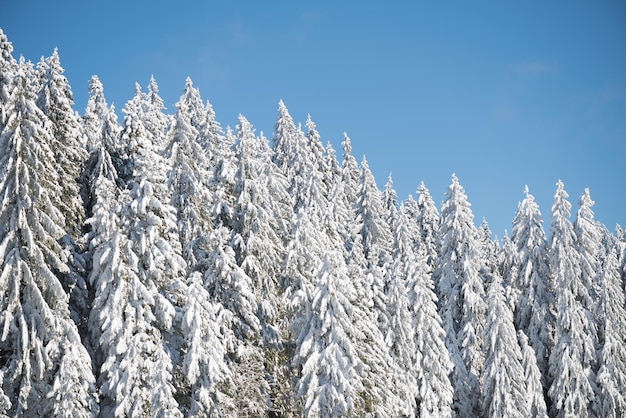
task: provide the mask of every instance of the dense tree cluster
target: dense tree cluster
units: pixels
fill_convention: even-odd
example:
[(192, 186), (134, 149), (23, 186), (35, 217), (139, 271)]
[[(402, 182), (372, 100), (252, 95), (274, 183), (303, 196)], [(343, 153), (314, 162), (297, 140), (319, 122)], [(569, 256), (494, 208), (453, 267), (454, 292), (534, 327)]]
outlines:
[(280, 101), (271, 142), (241, 115), (235, 128), (221, 128), (213, 110), (188, 78), (173, 114), (166, 114), (154, 79), (123, 106), (121, 121), (106, 101), (102, 84), (94, 75), (89, 84), (89, 100), (82, 116), (75, 112), (71, 91), (56, 51), (36, 65), (13, 56), (11, 44), (0, 30), (0, 416), (140, 417), (242, 416), (410, 416), (429, 417), (626, 416), (626, 321), (625, 300), (626, 234), (619, 227), (612, 233), (594, 218), (589, 190), (583, 191), (574, 218), (562, 181), (557, 184), (547, 237), (538, 206), (527, 188), (514, 216), (511, 236), (495, 242), (486, 223), (477, 228), (465, 191), (454, 174), (439, 211), (423, 182), (415, 196), (399, 202), (391, 178), (380, 191), (365, 159), (357, 163), (346, 135), (340, 161), (331, 145), (324, 146), (311, 117), (302, 129)]

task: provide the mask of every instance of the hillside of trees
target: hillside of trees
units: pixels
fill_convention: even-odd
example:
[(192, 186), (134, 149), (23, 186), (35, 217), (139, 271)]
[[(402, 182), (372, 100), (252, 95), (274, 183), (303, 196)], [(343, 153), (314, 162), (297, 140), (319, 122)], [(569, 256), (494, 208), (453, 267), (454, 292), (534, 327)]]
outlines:
[(106, 100), (100, 80), (92, 76), (86, 108), (78, 114), (57, 52), (35, 64), (14, 56), (12, 45), (0, 29), (0, 417), (251, 417), (255, 416), (386, 417), (626, 417), (626, 234), (619, 227), (613, 232), (594, 219), (593, 200), (586, 189), (573, 209), (563, 183), (559, 180), (546, 224), (528, 188), (521, 197), (510, 234), (500, 242), (493, 239), (487, 223), (476, 226), (469, 202), (458, 178), (453, 174), (442, 204), (437, 208), (425, 184), (419, 184), (415, 195), (399, 201), (390, 178), (380, 191), (365, 159), (356, 162), (348, 135), (342, 141), (341, 159), (331, 145), (323, 145), (313, 120), (298, 125), (280, 101), (271, 140), (262, 135), (241, 115), (235, 128), (221, 127), (211, 106), (187, 78), (173, 114), (166, 114), (154, 78), (123, 106), (121, 121)]

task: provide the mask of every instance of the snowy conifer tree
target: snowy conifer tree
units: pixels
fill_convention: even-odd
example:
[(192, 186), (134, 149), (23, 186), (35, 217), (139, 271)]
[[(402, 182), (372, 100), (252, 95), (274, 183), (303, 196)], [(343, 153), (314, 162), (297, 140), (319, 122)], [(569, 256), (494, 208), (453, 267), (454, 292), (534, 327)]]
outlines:
[(98, 146), (103, 143), (112, 157), (116, 156), (119, 151), (119, 136), (120, 128), (117, 123), (117, 119), (113, 107), (108, 107), (104, 94), (103, 86), (98, 77), (94, 75), (89, 82), (89, 96), (82, 120), (86, 136), (89, 151)]
[(154, 415), (181, 416), (177, 402), (174, 398), (175, 389), (172, 383), (173, 365), (168, 351), (176, 348), (166, 346), (172, 341), (166, 338), (176, 312), (171, 300), (180, 287), (176, 276), (181, 273), (180, 262), (168, 242), (160, 235), (169, 232), (166, 211), (155, 195), (152, 179), (146, 168), (152, 161), (149, 140), (142, 135), (149, 136), (132, 110), (130, 104), (126, 108), (123, 137), (135, 157), (133, 187), (132, 191), (118, 189), (112, 179), (114, 167), (109, 167), (110, 157), (104, 144), (100, 145), (98, 177), (94, 179), (94, 206), (91, 220), (92, 234), (93, 269), (90, 280), (96, 292), (89, 322), (97, 352), (96, 363), (101, 369), (100, 380), (103, 413), (115, 416), (143, 416)]
[(335, 251), (325, 256), (323, 263), (318, 273), (319, 278), (312, 294), (311, 305), (303, 328), (298, 337), (294, 363), (302, 368), (301, 375), (297, 382), (295, 396), (303, 400), (303, 413), (307, 416), (321, 416), (325, 417), (349, 415), (354, 414), (356, 400), (362, 387), (357, 371), (362, 367), (354, 346), (354, 330), (351, 318), (352, 308), (351, 298), (355, 296), (354, 291), (346, 275), (343, 259)]
[[(552, 336), (554, 325), (552, 310), (554, 299), (550, 284), (550, 272), (548, 263), (547, 244), (539, 208), (533, 197), (525, 186), (525, 198), (519, 205), (513, 221), (511, 241), (515, 249), (516, 254), (513, 263), (515, 277), (511, 277), (512, 294), (513, 303), (515, 307), (515, 322), (518, 329), (523, 331), (527, 336), (531, 345), (537, 356), (538, 366), (542, 376), (547, 377), (549, 349), (552, 345)], [(547, 385), (545, 377), (542, 384)]]
[(391, 174), (388, 177), (388, 178), (384, 188), (382, 198), (384, 207), (386, 213), (384, 219), (392, 231), (395, 227), (395, 223), (397, 219), (399, 207), (398, 206), (398, 197), (393, 185), (393, 180)]
[(384, 339), (389, 322), (389, 316), (386, 308), (385, 291), (386, 269), (391, 258), (392, 238), (391, 229), (384, 219), (385, 213), (381, 194), (364, 159), (358, 182), (355, 197), (359, 200), (354, 201), (347, 229), (348, 266), (357, 294), (355, 317), (355, 327), (365, 336), (357, 345), (359, 356), (365, 365), (362, 377), (364, 388), (358, 409), (371, 414), (385, 416), (398, 415), (404, 406), (403, 402), (397, 394), (394, 380), (398, 373), (397, 366)]
[(481, 256), (477, 240), (477, 230), (473, 223), (473, 215), (463, 189), (459, 183), (457, 178), (454, 174), (441, 209), (441, 224), (438, 232), (439, 254), (435, 272), (439, 289), (440, 301), (440, 311), (446, 335), (446, 343), (454, 366), (452, 381), (455, 391), (453, 409), (462, 416), (477, 415), (479, 410), (478, 400), (480, 391), (478, 379), (481, 373), (484, 359), (483, 338), (486, 310), (485, 295), (483, 279), (479, 274), (481, 263)]
[(84, 148), (83, 137), (80, 122), (73, 108), (73, 95), (67, 79), (63, 75), (64, 70), (61, 66), (57, 49), (55, 49), (52, 55), (44, 61), (44, 67), (40, 69), (44, 75), (42, 85), (38, 93), (37, 105), (53, 124), (51, 125), (54, 141), (51, 145), (55, 153), (56, 166), (59, 172), (63, 205), (59, 208), (65, 216), (67, 224), (65, 228), (75, 240), (82, 233), (81, 229), (84, 217), (84, 209), (77, 182), (81, 168), (86, 161), (88, 156)]
[[(171, 383), (172, 363), (166, 352), (160, 330), (156, 327), (157, 319), (154, 312), (156, 301), (152, 283), (142, 283), (138, 274), (138, 258), (132, 250), (132, 243), (124, 234), (115, 210), (105, 211), (107, 202), (97, 202), (91, 223), (96, 232), (93, 239), (94, 246), (93, 269), (90, 279), (95, 289), (94, 305), (90, 317), (90, 327), (99, 353), (96, 362), (102, 368), (99, 380), (103, 397), (101, 406), (104, 414), (119, 417), (132, 415), (143, 416), (164, 414), (170, 416), (180, 416), (173, 395), (173, 388)], [(103, 189), (99, 195), (106, 196), (116, 192), (111, 181), (104, 180), (98, 183)], [(123, 195), (117, 197), (123, 202), (130, 198)]]
[(489, 288), (488, 309), (485, 334), (485, 341), (486, 355), (482, 377), (482, 404), (483, 416), (496, 417), (516, 417), (521, 418), (529, 416), (529, 407), (526, 392), (526, 383), (522, 361), (522, 353), (518, 343), (513, 321), (513, 315), (505, 301), (499, 274), (495, 274)]
[(154, 144), (156, 149), (161, 150), (166, 144), (167, 134), (171, 124), (172, 117), (163, 113), (165, 106), (163, 100), (159, 95), (159, 89), (156, 81), (152, 75), (148, 85), (148, 90), (146, 94), (141, 96), (143, 98), (140, 117), (145, 128), (152, 135)]
[(429, 265), (434, 268), (438, 252), (437, 236), (440, 222), (439, 214), (429, 191), (422, 181), (420, 183), (417, 190), (417, 204), (418, 210), (417, 219), (418, 229), (421, 235), (421, 242), (423, 242), (426, 249), (427, 260)]
[(356, 160), (352, 154), (351, 140), (345, 132), (344, 134), (344, 139), (342, 143), (343, 153), (342, 172), (342, 176), (344, 183), (346, 197), (349, 202), (356, 202), (359, 185), (360, 169)]
[(551, 213), (550, 246), (550, 268), (557, 291), (556, 308), (555, 343), (549, 358), (549, 370), (552, 383), (548, 393), (552, 401), (552, 415), (557, 417), (576, 416), (587, 416), (592, 413), (592, 405), (594, 400), (595, 382), (594, 368), (597, 361), (594, 340), (596, 333), (596, 327), (592, 320), (591, 312), (586, 309), (582, 301), (587, 299), (588, 293), (581, 280), (579, 256), (575, 246), (575, 235), (572, 224), (569, 220), (571, 205), (567, 200), (568, 196), (561, 181), (558, 181)]
[(626, 311), (623, 291), (620, 284), (620, 279), (616, 253), (610, 250), (603, 263), (603, 269), (600, 279), (599, 319), (601, 318), (599, 325), (600, 342), (599, 363), (599, 370), (597, 375), (598, 393), (596, 412), (599, 416), (608, 417), (618, 417), (626, 415), (626, 341), (624, 337), (626, 333)]
[(399, 210), (404, 214), (402, 215), (406, 218), (407, 228), (407, 232), (411, 241), (414, 251), (417, 252), (423, 246), (420, 232), (418, 229), (417, 219), (419, 211), (417, 203), (410, 193), (405, 201), (401, 202)]
[(577, 215), (573, 225), (576, 236), (576, 245), (580, 258), (580, 265), (581, 281), (586, 291), (586, 295), (580, 294), (583, 299), (583, 306), (595, 315), (597, 310), (597, 306), (599, 289), (598, 277), (601, 272), (600, 260), (603, 250), (603, 232), (601, 227), (595, 220), (592, 208), (595, 203), (591, 198), (588, 187), (580, 197)]
[(209, 206), (210, 198), (208, 186), (212, 175), (208, 158), (198, 142), (198, 130), (191, 125), (183, 95), (176, 105), (177, 110), (164, 154), (168, 161), (170, 168), (167, 185), (171, 193), (171, 204), (176, 210), (177, 227), (184, 257), (190, 270), (195, 270), (199, 268), (196, 264), (205, 262), (207, 237), (212, 225)]
[(205, 288), (201, 275), (197, 272), (193, 272), (189, 276), (181, 329), (185, 337), (185, 346), (183, 362), (183, 373), (190, 386), (189, 390), (191, 398), (189, 416), (226, 416), (234, 410), (233, 394), (224, 389), (232, 386), (231, 373), (225, 360), (227, 348), (227, 337), (223, 334), (231, 331), (224, 329), (223, 324), (229, 324), (232, 320), (230, 312), (220, 309), (221, 305), (213, 303), (210, 295)]
[(529, 409), (528, 416), (543, 418), (548, 418), (547, 409), (544, 396), (543, 379), (537, 364), (537, 358), (533, 349), (529, 344), (528, 339), (522, 331), (518, 331), (518, 339), (522, 355), (522, 367), (524, 371), (524, 379), (526, 388), (525, 393)]
[(359, 228), (359, 232), (362, 238), (364, 254), (367, 264), (365, 273), (371, 277), (372, 296), (374, 303), (373, 307), (378, 325), (382, 330), (387, 327), (388, 319), (386, 313), (384, 289), (385, 285), (385, 270), (388, 266), (391, 254), (392, 236), (390, 226), (386, 223), (384, 206), (381, 193), (377, 187), (373, 176), (364, 157), (361, 166), (361, 173), (359, 181), (358, 199), (355, 204), (356, 223)]
[(238, 167), (235, 179), (235, 193), (237, 200), (234, 215), (233, 247), (237, 255), (238, 263), (252, 279), (253, 287), (259, 303), (257, 314), (263, 328), (264, 342), (269, 345), (278, 347), (281, 339), (278, 327), (278, 320), (280, 304), (278, 298), (278, 278), (280, 274), (280, 265), (284, 257), (284, 240), (287, 234), (283, 221), (270, 212), (273, 205), (270, 201), (275, 198), (288, 203), (287, 195), (272, 195), (268, 185), (270, 181), (259, 157), (257, 143), (262, 141), (255, 139), (251, 124), (241, 115), (237, 127), (238, 142), (236, 148)]
[[(0, 341), (2, 388), (0, 399), (7, 414), (18, 416), (48, 416), (59, 413), (64, 408), (71, 408), (76, 416), (84, 417), (97, 415), (97, 396), (89, 356), (81, 342), (76, 326), (69, 317), (68, 297), (58, 277), (69, 272), (66, 253), (57, 242), (65, 233), (63, 229), (65, 221), (58, 207), (60, 188), (52, 149), (53, 135), (50, 123), (35, 103), (36, 96), (31, 83), (32, 67), (21, 59), (17, 72), (16, 82), (6, 105), (7, 119), (0, 135), (0, 192), (3, 201), (0, 210), (0, 299), (1, 303), (0, 326)], [(4, 394), (11, 394), (10, 407), (5, 401)]]
[(404, 402), (400, 410), (402, 414), (411, 416), (416, 414), (416, 401), (419, 397), (419, 389), (417, 383), (417, 362), (418, 356), (415, 344), (415, 325), (409, 308), (410, 304), (407, 289), (413, 286), (416, 279), (415, 275), (417, 270), (413, 253), (413, 245), (409, 238), (406, 224), (408, 223), (404, 214), (399, 214), (395, 225), (394, 232), (393, 262), (388, 271), (389, 277), (386, 289), (387, 308), (389, 319), (389, 327), (384, 330), (385, 339), (391, 355), (398, 367), (398, 373), (395, 379), (398, 396)]
[(273, 160), (276, 164), (287, 177), (288, 182), (292, 185), (293, 179), (292, 168), (290, 168), (291, 164), (291, 159), (296, 150), (296, 126), (284, 103), (280, 99), (277, 112), (277, 119), (274, 128), (274, 133), (272, 142), (273, 152)]
[[(125, 108), (124, 128), (121, 139), (128, 145), (133, 163), (133, 174), (130, 205), (128, 209), (129, 227), (128, 235), (134, 246), (134, 251), (140, 259), (140, 267), (139, 274), (143, 282), (155, 284), (159, 297), (165, 297), (167, 301), (160, 302), (165, 311), (172, 313), (174, 307), (166, 305), (180, 303), (184, 286), (182, 282), (186, 268), (178, 238), (175, 208), (169, 205), (170, 194), (166, 187), (166, 163), (154, 147), (152, 135), (144, 127), (136, 112), (136, 108), (130, 103)], [(171, 324), (171, 320), (164, 320), (163, 324)]]
[(450, 380), (453, 366), (448, 350), (445, 344), (446, 334), (442, 326), (442, 322), (437, 309), (437, 299), (425, 249), (420, 251), (417, 261), (416, 279), (410, 289), (410, 296), (415, 328), (415, 344), (417, 352), (417, 365), (419, 396), (417, 404), (420, 417), (451, 417), (454, 388)]
[(225, 327), (224, 334), (227, 338), (229, 368), (232, 374), (234, 391), (237, 395), (235, 407), (235, 416), (242, 416), (263, 414), (267, 410), (269, 387), (264, 375), (262, 336), (261, 324), (257, 316), (258, 301), (253, 286), (252, 280), (237, 263), (235, 250), (230, 245), (232, 233), (225, 225), (219, 225), (211, 231), (209, 241), (211, 250), (208, 255), (207, 268), (204, 272), (204, 283), (213, 303), (221, 305), (232, 319)]
[(85, 217), (85, 209), (78, 182), (81, 173), (88, 156), (85, 147), (82, 130), (79, 118), (72, 108), (73, 104), (72, 92), (67, 80), (63, 75), (64, 71), (60, 64), (58, 52), (55, 48), (52, 56), (41, 62), (38, 70), (42, 75), (41, 86), (38, 92), (37, 105), (51, 122), (52, 141), (49, 145), (54, 153), (60, 188), (59, 208), (65, 219), (64, 229), (67, 234), (61, 242), (69, 253), (69, 264), (70, 270), (62, 279), (65, 288), (71, 296), (70, 307), (74, 321), (78, 324), (83, 324), (88, 314), (88, 299), (86, 283), (86, 264), (80, 246), (77, 242), (83, 233), (82, 229)]
[(18, 66), (16, 61), (12, 54), (13, 48), (7, 37), (0, 27), (0, 132), (2, 131), (9, 115), (8, 110), (9, 99)]

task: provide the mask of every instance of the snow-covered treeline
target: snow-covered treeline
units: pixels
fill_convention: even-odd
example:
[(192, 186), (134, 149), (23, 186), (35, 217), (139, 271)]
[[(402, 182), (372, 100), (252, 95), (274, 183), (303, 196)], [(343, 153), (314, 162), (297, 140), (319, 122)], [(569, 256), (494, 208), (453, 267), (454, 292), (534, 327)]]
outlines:
[(77, 114), (57, 51), (35, 65), (13, 56), (12, 45), (0, 29), (0, 416), (143, 417), (349, 416), (362, 417), (541, 417), (592, 416), (615, 417), (626, 416), (626, 312), (625, 308), (626, 234), (618, 227), (614, 233), (594, 219), (589, 191), (583, 191), (574, 214), (563, 184), (557, 184), (546, 233), (539, 208), (529, 190), (522, 194), (511, 232), (501, 243), (493, 240), (487, 222), (476, 227), (468, 198), (455, 175), (438, 209), (425, 185), (420, 183), (415, 196), (399, 201), (390, 178), (380, 191), (365, 159), (357, 163), (346, 135), (340, 159), (330, 144), (325, 146), (311, 118), (302, 127), (293, 121), (284, 103), (279, 103), (272, 139), (259, 135), (242, 115), (235, 129), (221, 127), (211, 106), (188, 79), (172, 114), (166, 114), (154, 78), (125, 104), (121, 121), (106, 101), (102, 84), (94, 75), (89, 84), (89, 99), (83, 114)]

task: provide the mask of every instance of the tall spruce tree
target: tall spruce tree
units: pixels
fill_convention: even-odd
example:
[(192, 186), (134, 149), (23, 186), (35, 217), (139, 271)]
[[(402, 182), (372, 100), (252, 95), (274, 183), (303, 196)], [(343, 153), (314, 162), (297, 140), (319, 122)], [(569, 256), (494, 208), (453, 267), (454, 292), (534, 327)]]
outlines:
[(434, 268), (438, 252), (437, 236), (440, 222), (440, 217), (437, 209), (428, 189), (423, 182), (420, 182), (417, 191), (417, 209), (418, 207), (417, 218), (418, 230), (421, 236), (421, 241), (425, 247), (426, 251), (428, 265)]
[(485, 328), (485, 343), (486, 355), (483, 372), (481, 377), (482, 395), (482, 410), (483, 416), (494, 417), (516, 417), (520, 418), (529, 416), (529, 407), (526, 394), (526, 383), (522, 361), (522, 353), (518, 343), (513, 321), (513, 315), (506, 303), (504, 297), (504, 292), (499, 274), (495, 274), (489, 287), (488, 310)]
[(82, 227), (84, 216), (84, 208), (77, 181), (80, 175), (81, 168), (85, 163), (88, 156), (86, 152), (80, 121), (73, 109), (73, 95), (69, 83), (63, 74), (64, 70), (61, 66), (57, 48), (52, 55), (43, 62), (42, 68), (38, 69), (43, 73), (42, 83), (38, 92), (37, 105), (50, 121), (53, 137), (53, 147), (55, 159), (60, 181), (63, 205), (59, 208), (62, 212), (66, 220), (65, 229), (75, 241), (82, 233)]
[(154, 144), (156, 149), (160, 150), (164, 148), (166, 144), (167, 136), (172, 121), (172, 117), (164, 113), (165, 107), (163, 99), (159, 96), (159, 88), (154, 76), (151, 76), (146, 94), (142, 96), (141, 110), (140, 117), (145, 128), (152, 135)]
[(83, 226), (85, 218), (85, 209), (78, 181), (88, 156), (79, 117), (73, 110), (73, 97), (69, 83), (63, 74), (64, 70), (61, 66), (57, 49), (55, 49), (52, 55), (41, 62), (37, 70), (41, 73), (41, 85), (38, 91), (37, 105), (51, 122), (52, 140), (50, 146), (54, 153), (61, 195), (59, 208), (65, 219), (64, 229), (66, 234), (61, 241), (69, 256), (69, 271), (61, 280), (70, 296), (70, 306), (73, 320), (83, 328), (88, 313), (89, 305), (86, 282), (86, 261), (82, 253), (84, 250), (80, 239), (83, 235)]
[(17, 62), (12, 54), (13, 48), (7, 37), (0, 27), (0, 132), (2, 131), (9, 115), (8, 107), (10, 95), (14, 81), (18, 66)]
[(10, 406), (4, 401), (5, 413), (16, 416), (48, 416), (62, 413), (64, 407), (74, 410), (76, 416), (95, 416), (98, 411), (94, 377), (88, 353), (82, 343), (76, 326), (70, 318), (68, 297), (59, 278), (69, 272), (67, 254), (59, 243), (64, 234), (65, 219), (59, 209), (61, 196), (58, 173), (53, 165), (54, 155), (51, 145), (54, 141), (50, 122), (35, 103), (36, 95), (32, 81), (33, 67), (21, 58), (17, 71), (15, 83), (5, 107), (7, 118), (0, 135), (0, 194), (3, 200), (0, 209), (0, 299), (1, 303), (0, 326), (0, 343), (2, 384), (0, 399), (6, 401), (5, 395), (10, 394)]
[(182, 373), (188, 386), (185, 396), (189, 397), (188, 416), (229, 416), (234, 412), (235, 408), (233, 398), (237, 395), (230, 389), (233, 385), (231, 372), (226, 361), (229, 330), (223, 326), (232, 322), (232, 315), (229, 311), (222, 309), (220, 304), (214, 303), (204, 285), (201, 274), (193, 271), (188, 277), (185, 304), (183, 308), (183, 314), (181, 330), (185, 337), (182, 361)]
[(252, 125), (240, 114), (237, 129), (238, 142), (236, 147), (237, 167), (235, 178), (235, 186), (236, 204), (234, 213), (232, 245), (236, 253), (237, 262), (251, 278), (254, 291), (258, 301), (257, 314), (261, 323), (265, 344), (278, 348), (282, 339), (279, 328), (279, 311), (282, 307), (279, 301), (278, 280), (280, 273), (280, 264), (284, 258), (286, 232), (284, 220), (272, 213), (273, 206), (272, 199), (288, 203), (286, 194), (281, 195), (273, 194), (269, 186), (270, 181), (268, 174), (278, 174), (266, 171), (258, 154), (261, 140), (255, 138)]
[(525, 197), (519, 204), (513, 221), (511, 241), (513, 245), (515, 254), (512, 263), (511, 291), (513, 304), (515, 308), (515, 323), (518, 330), (522, 330), (528, 338), (529, 342), (536, 354), (539, 369), (543, 378), (543, 384), (547, 389), (548, 360), (549, 350), (552, 345), (552, 337), (554, 326), (553, 308), (554, 304), (554, 296), (550, 284), (550, 272), (546, 237), (543, 228), (541, 214), (533, 196), (529, 192), (528, 187), (524, 188)]
[(594, 341), (596, 326), (592, 319), (591, 313), (582, 302), (588, 298), (587, 288), (581, 282), (580, 258), (575, 246), (576, 238), (572, 224), (569, 220), (571, 205), (567, 200), (568, 195), (564, 189), (563, 183), (559, 179), (551, 212), (550, 247), (550, 268), (557, 291), (556, 308), (555, 343), (549, 358), (549, 370), (552, 383), (548, 393), (552, 401), (552, 415), (557, 417), (576, 416), (587, 416), (593, 413), (592, 406), (594, 401), (595, 385), (595, 377), (594, 368), (597, 362)]
[(418, 253), (416, 263), (415, 280), (410, 281), (409, 293), (415, 330), (414, 334), (417, 359), (416, 367), (418, 375), (419, 396), (416, 402), (420, 417), (451, 417), (454, 390), (451, 380), (451, 375), (453, 367), (449, 352), (445, 344), (446, 333), (442, 325), (442, 321), (437, 309), (437, 298), (435, 294), (431, 268), (425, 248), (421, 247)]
[(454, 365), (452, 380), (455, 391), (453, 408), (458, 416), (477, 416), (480, 411), (478, 401), (480, 397), (479, 380), (485, 355), (483, 341), (484, 327), (487, 309), (483, 279), (480, 275), (481, 259), (480, 247), (477, 242), (477, 230), (473, 222), (473, 215), (465, 193), (456, 176), (452, 175), (452, 182), (447, 191), (441, 210), (441, 223), (438, 234), (439, 254), (436, 265), (436, 274), (440, 299), (440, 311), (446, 335), (446, 343)]
[(345, 132), (344, 134), (344, 139), (342, 143), (343, 154), (342, 171), (342, 176), (344, 184), (346, 197), (349, 202), (356, 202), (359, 185), (360, 169), (358, 164), (352, 153), (351, 140)]
[(351, 317), (353, 308), (351, 300), (356, 295), (346, 275), (343, 258), (336, 251), (326, 255), (318, 271), (318, 279), (311, 295), (310, 309), (306, 309), (308, 314), (303, 324), (305, 324), (298, 337), (294, 364), (301, 367), (301, 374), (297, 382), (295, 396), (303, 400), (303, 413), (307, 416), (341, 416), (354, 414), (358, 402), (357, 398), (362, 387), (358, 371), (362, 366), (354, 345), (355, 335)]
[(617, 417), (626, 415), (626, 342), (624, 338), (626, 334), (626, 312), (623, 289), (621, 288), (619, 271), (616, 252), (611, 249), (603, 261), (603, 270), (600, 277), (599, 322), (598, 326), (600, 338), (599, 365), (599, 370), (597, 374), (598, 394), (596, 413), (600, 416), (607, 417)]
[(410, 308), (409, 294), (407, 290), (413, 287), (416, 280), (417, 266), (407, 228), (408, 219), (401, 212), (396, 219), (394, 230), (394, 241), (392, 257), (393, 261), (388, 270), (388, 277), (386, 289), (387, 310), (389, 319), (389, 327), (384, 330), (385, 339), (392, 358), (398, 367), (395, 379), (398, 397), (402, 400), (403, 404), (398, 406), (402, 414), (411, 416), (416, 414), (416, 401), (419, 397), (419, 390), (417, 378), (418, 372), (418, 355), (415, 343), (415, 325)]
[[(601, 257), (603, 256), (604, 248), (603, 240), (604, 236), (602, 228), (594, 218), (594, 213), (592, 208), (595, 203), (591, 198), (590, 193), (588, 188), (586, 188), (579, 199), (579, 208), (573, 225), (576, 236), (576, 245), (580, 258), (580, 264), (581, 282), (586, 291), (581, 294), (583, 306), (595, 315), (597, 311), (598, 295), (600, 291), (598, 281), (599, 276), (601, 272)], [(594, 336), (594, 340), (597, 340), (597, 336)], [(597, 321), (596, 317), (593, 321)]]
[(524, 371), (525, 391), (529, 409), (529, 416), (540, 418), (548, 418), (548, 413), (544, 394), (545, 390), (542, 381), (544, 380), (538, 367), (536, 354), (529, 342), (527, 337), (522, 331), (518, 331), (518, 339), (522, 354), (522, 366)]
[(209, 204), (211, 201), (208, 187), (212, 176), (211, 166), (207, 155), (198, 142), (198, 131), (191, 123), (183, 96), (175, 105), (177, 110), (174, 116), (172, 128), (169, 132), (168, 143), (164, 151), (169, 167), (167, 185), (171, 195), (170, 203), (176, 210), (177, 228), (184, 258), (190, 270), (198, 270), (206, 260), (208, 234), (212, 227)]

